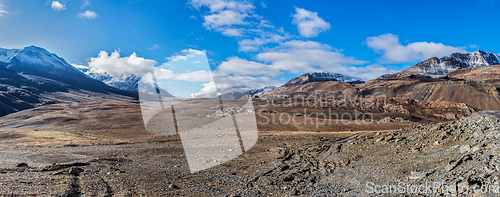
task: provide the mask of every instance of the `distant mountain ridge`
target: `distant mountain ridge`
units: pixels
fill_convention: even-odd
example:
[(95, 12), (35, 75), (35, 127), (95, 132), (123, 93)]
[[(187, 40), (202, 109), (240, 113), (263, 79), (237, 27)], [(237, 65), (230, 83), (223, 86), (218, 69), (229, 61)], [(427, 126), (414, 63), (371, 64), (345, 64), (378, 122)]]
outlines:
[(250, 95), (254, 95), (259, 93), (262, 92), (273, 90), (277, 88), (277, 86), (266, 86), (262, 88), (252, 89), (248, 90), (248, 92)]
[(435, 57), (422, 61), (407, 69), (391, 75), (385, 75), (367, 82), (345, 92), (349, 96), (375, 96), (402, 97), (423, 101), (449, 101), (465, 103), (481, 110), (500, 110), (500, 55), (494, 53), (478, 50), (479, 51), (464, 53), (455, 53), (439, 58)]
[[(156, 95), (156, 88), (151, 84), (144, 84), (144, 86), (140, 88), (139, 87), (139, 82), (140, 82), (142, 78), (138, 76), (134, 75), (131, 75), (123, 79), (124, 78), (119, 78), (113, 77), (105, 73), (106, 74), (101, 74), (93, 72), (87, 68), (85, 67), (79, 67), (78, 69), (89, 77), (93, 79), (98, 80), (104, 83), (109, 86), (122, 90), (133, 91), (139, 91), (151, 94)], [(160, 91), (165, 92), (161, 95), (165, 95), (169, 97), (175, 97), (166, 91), (166, 90), (159, 88)]]
[[(41, 70), (51, 73), (61, 75), (66, 75), (68, 71), (72, 74), (80, 73), (79, 70), (67, 63), (64, 59), (59, 57), (55, 54), (49, 52), (43, 48), (32, 45), (21, 49), (0, 49), (0, 61), (9, 64), (8, 68), (19, 72), (30, 73)], [(57, 73), (63, 71), (65, 73)]]
[(312, 73), (307, 73), (299, 76), (290, 80), (286, 83), (283, 85), (286, 87), (301, 85), (312, 82), (336, 81), (345, 83), (356, 84), (360, 84), (364, 83), (364, 81), (358, 78), (357, 78), (336, 73), (320, 72), (314, 72)]
[(391, 77), (404, 76), (414, 74), (418, 74), (427, 76), (432, 77), (437, 77), (451, 72), (459, 69), (479, 67), (480, 66), (487, 66), (496, 65), (500, 64), (500, 54), (497, 54), (485, 51), (478, 50), (474, 52), (462, 53), (453, 53), (447, 56), (441, 57), (433, 57), (416, 64), (413, 66), (407, 69), (392, 75)]

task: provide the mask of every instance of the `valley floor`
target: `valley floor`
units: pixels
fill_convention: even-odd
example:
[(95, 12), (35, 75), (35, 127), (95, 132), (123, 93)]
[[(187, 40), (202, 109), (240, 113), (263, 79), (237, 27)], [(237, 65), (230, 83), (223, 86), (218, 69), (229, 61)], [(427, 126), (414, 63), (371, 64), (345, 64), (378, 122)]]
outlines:
[[(107, 104), (86, 104), (87, 112), (81, 112), (78, 117), (58, 119), (49, 118), (43, 126), (32, 124), (39, 115), (28, 118), (19, 114), (2, 119), (0, 151), (0, 195), (5, 196), (285, 196), (289, 195), (308, 196), (387, 196), (389, 191), (378, 189), (374, 186), (404, 184), (409, 186), (435, 182), (473, 187), (498, 184), (500, 176), (500, 159), (497, 152), (500, 148), (498, 112), (478, 112), (459, 120), (430, 124), (408, 124), (406, 128), (374, 131), (292, 131), (267, 129), (259, 132), (259, 140), (253, 148), (233, 160), (215, 167), (194, 173), (190, 173), (179, 136), (159, 137), (140, 131), (140, 124), (131, 119), (124, 128), (118, 127), (111, 121), (121, 121), (126, 113), (137, 114), (136, 108), (122, 104)], [(107, 116), (108, 126), (94, 124), (88, 128), (77, 128), (84, 131), (75, 132), (75, 121), (84, 121), (93, 114)], [(80, 107), (49, 106), (51, 114), (66, 114), (75, 109), (86, 111)], [(441, 187), (431, 193), (419, 193), (425, 195), (457, 194), (449, 187)], [(111, 141), (114, 132), (131, 134)], [(13, 120), (21, 117), (28, 122), (20, 123)], [(106, 112), (114, 109), (113, 116)], [(402, 195), (392, 190), (394, 196)], [(58, 132), (47, 128), (59, 128)], [(404, 194), (415, 195), (406, 190)], [(114, 118), (118, 113), (122, 118)], [(487, 195), (495, 196), (495, 192)]]

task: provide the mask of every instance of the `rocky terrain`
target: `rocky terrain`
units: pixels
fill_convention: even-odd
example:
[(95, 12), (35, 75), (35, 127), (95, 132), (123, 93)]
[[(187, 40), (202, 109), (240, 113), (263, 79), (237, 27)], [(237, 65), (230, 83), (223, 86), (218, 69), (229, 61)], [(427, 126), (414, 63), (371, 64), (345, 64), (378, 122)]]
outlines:
[[(374, 125), (409, 121), (404, 119), (384, 118), (365, 130), (344, 131), (328, 129), (291, 131), (287, 128), (281, 129), (279, 125), (268, 131), (259, 125), (259, 143), (242, 155), (224, 164), (195, 173), (190, 173), (179, 136), (159, 136), (150, 134), (140, 125), (141, 121), (137, 103), (116, 103), (66, 105), (58, 104), (35, 109), (30, 113), (16, 113), (1, 119), (2, 138), (0, 171), (1, 181), (0, 194), (17, 196), (34, 195), (79, 196), (156, 196), (160, 195), (177, 196), (278, 196), (293, 195), (304, 196), (319, 195), (372, 196), (366, 184), (418, 184), (435, 181), (464, 186), (496, 184), (500, 176), (497, 171), (499, 166), (496, 155), (500, 125), (499, 112), (474, 112), (470, 115), (449, 121), (426, 124), (407, 123), (402, 127), (386, 130)], [(436, 195), (455, 192), (451, 189), (442, 188), (432, 193)]]
[(487, 66), (496, 65), (500, 64), (500, 55), (485, 51), (478, 50), (470, 53), (454, 53), (448, 56), (440, 57), (436, 57), (430, 58), (409, 68), (405, 70), (392, 75), (389, 77), (398, 77), (405, 76), (413, 74), (417, 74), (424, 75), (432, 77), (437, 77), (459, 69), (479, 67), (480, 66)]
[[(298, 77), (283, 86), (254, 95), (232, 94), (220, 99), (200, 99), (168, 98), (176, 103), (172, 110), (154, 114), (145, 121), (144, 108), (129, 92), (112, 88), (68, 67), (63, 59), (38, 48), (33, 47), (22, 50), (0, 50), (0, 69), (6, 86), (2, 89), (0, 103), (9, 107), (0, 118), (0, 196), (402, 196), (428, 196), (461, 195), (496, 196), (500, 193), (500, 160), (498, 156), (500, 128), (500, 111), (486, 111), (500, 109), (498, 82), (499, 66), (494, 66), (496, 55), (480, 51), (469, 54), (453, 54), (448, 57), (430, 59), (398, 74), (388, 75), (363, 83), (355, 78), (327, 73), (309, 73)], [(223, 160), (208, 158), (203, 164), (211, 168), (193, 171), (181, 129), (203, 130), (205, 125), (217, 120), (255, 111), (258, 136), (255, 144), (241, 146), (241, 153), (234, 149), (224, 150), (233, 153), (234, 158)], [(24, 57), (27, 53), (49, 56), (48, 61), (55, 62), (74, 76), (84, 76), (83, 83), (75, 89), (65, 76), (56, 76), (57, 72), (23, 72), (23, 68), (31, 66), (42, 59)], [(221, 135), (214, 138), (196, 138), (194, 146), (206, 144), (196, 151), (201, 151), (225, 145), (211, 143)], [(444, 68), (431, 74), (413, 70), (424, 68)], [(419, 185), (439, 183), (430, 189), (420, 190)], [(176, 119), (168, 119), (166, 115), (174, 111)], [(227, 129), (215, 125), (210, 129), (219, 131)], [(481, 187), (486, 188), (488, 193), (479, 194)], [(254, 106), (244, 105), (251, 98)], [(43, 92), (37, 91), (48, 87), (54, 88)], [(152, 103), (151, 109), (160, 108)]]

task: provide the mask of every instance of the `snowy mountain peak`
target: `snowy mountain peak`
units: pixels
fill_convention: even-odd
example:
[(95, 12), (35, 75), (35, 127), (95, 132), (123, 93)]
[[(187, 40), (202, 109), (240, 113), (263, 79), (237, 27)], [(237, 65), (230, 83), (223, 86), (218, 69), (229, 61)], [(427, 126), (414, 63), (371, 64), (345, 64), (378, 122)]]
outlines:
[(500, 54), (495, 54), (490, 52), (478, 50), (474, 52), (462, 53), (454, 53), (450, 55), (438, 58), (436, 57), (430, 58), (422, 62), (417, 64), (402, 72), (421, 74), (433, 77), (446, 74), (457, 69), (470, 68), (481, 66), (485, 66), (496, 65), (500, 64)]
[(31, 46), (26, 47), (21, 50), (11, 58), (10, 63), (20, 63), (24, 65), (36, 65), (37, 67), (41, 67), (49, 69), (63, 69), (67, 70), (78, 71), (74, 67), (68, 64), (64, 59), (59, 57), (55, 54), (49, 52), (43, 48), (31, 45)]
[(295, 86), (313, 82), (335, 81), (337, 81), (347, 83), (356, 84), (360, 84), (364, 83), (364, 81), (358, 78), (352, 77), (337, 73), (319, 72), (315, 72), (311, 73), (307, 73), (292, 79), (285, 84), (284, 86)]
[(0, 48), (0, 62), (8, 63), (12, 57), (18, 53), (19, 53), (20, 49), (8, 49)]
[(67, 72), (78, 73), (79, 71), (69, 64), (62, 58), (53, 53), (51, 53), (43, 48), (32, 45), (21, 49), (6, 49), (0, 48), (0, 61), (9, 64), (9, 68), (13, 69), (20, 72), (28, 72), (33, 69), (36, 70), (43, 70), (49, 72), (56, 72), (62, 71)]
[(360, 83), (364, 83), (364, 81), (358, 78), (352, 77), (337, 73), (319, 72), (314, 72), (309, 74), (316, 79), (324, 79), (327, 81), (337, 81), (347, 83), (352, 83), (356, 84)]
[(273, 90), (277, 88), (276, 86), (264, 86), (266, 87), (253, 89), (248, 90), (248, 93), (251, 95), (253, 95), (261, 92)]

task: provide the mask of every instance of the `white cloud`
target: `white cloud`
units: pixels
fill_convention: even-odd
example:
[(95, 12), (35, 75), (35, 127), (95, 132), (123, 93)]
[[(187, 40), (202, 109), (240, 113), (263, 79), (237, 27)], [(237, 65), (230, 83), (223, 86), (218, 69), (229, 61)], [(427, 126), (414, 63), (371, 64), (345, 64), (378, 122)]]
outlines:
[(196, 71), (188, 72), (184, 73), (176, 74), (174, 78), (172, 78), (176, 80), (187, 81), (196, 81), (207, 82), (211, 82), (213, 81), (213, 77), (211, 72), (209, 71), (202, 70), (198, 70)]
[(193, 15), (191, 15), (190, 18), (193, 19), (197, 19), (197, 17)]
[(65, 10), (66, 8), (66, 6), (62, 4), (58, 1), (52, 1), (51, 6), (52, 9), (56, 11), (58, 11)]
[(472, 49), (479, 49), (479, 46), (475, 45), (477, 44), (475, 44), (469, 45), (469, 48)]
[(154, 45), (148, 48), (148, 49), (152, 50), (160, 48), (159, 47), (159, 45), (158, 44), (154, 44)]
[(385, 74), (392, 74), (398, 72), (398, 70), (393, 69), (377, 64), (373, 64), (363, 67), (350, 67), (350, 71), (348, 75), (360, 78), (366, 81), (372, 79), (377, 78)]
[(261, 27), (274, 28), (274, 27), (271, 23), (270, 21), (266, 20), (260, 20), (259, 25), (257, 26)]
[(79, 17), (81, 18), (94, 19), (98, 17), (98, 14), (92, 11), (88, 10), (82, 13), (79, 13), (78, 16)]
[(89, 69), (90, 67), (89, 66), (74, 64), (76, 63), (71, 63), (72, 66), (78, 69)]
[[(345, 55), (340, 51), (326, 44), (311, 41), (295, 40), (296, 36), (291, 35), (282, 28), (276, 28), (272, 23), (261, 16), (255, 14), (252, 1), (212, 0), (191, 0), (191, 5), (196, 9), (203, 7), (209, 8), (208, 14), (204, 16), (205, 21), (202, 26), (227, 36), (236, 38), (239, 46), (239, 51), (250, 52), (258, 52), (252, 61), (236, 57), (232, 57), (221, 63), (213, 73), (216, 79), (217, 86), (243, 88), (261, 87), (279, 83), (270, 77), (276, 78), (284, 73), (304, 74), (304, 72), (323, 71), (343, 74), (366, 79), (376, 78), (382, 74), (390, 73), (395, 71), (379, 65), (361, 66), (369, 63)], [(296, 25), (301, 36), (307, 38), (316, 37), (320, 33), (331, 29), (330, 24), (319, 17), (318, 13), (299, 8), (295, 8), (296, 13), (293, 17), (292, 23)], [(188, 60), (184, 53), (167, 58), (173, 61)], [(207, 82), (203, 88), (211, 91), (215, 85)], [(205, 92), (202, 88), (200, 93)]]
[[(383, 74), (392, 73), (396, 71), (379, 65), (360, 66), (368, 63), (368, 62), (354, 59), (356, 58), (346, 56), (328, 45), (312, 41), (304, 41), (294, 40), (282, 43), (278, 46), (273, 48), (268, 48), (256, 55), (256, 59), (262, 62), (250, 61), (236, 57), (232, 57), (221, 63), (214, 72), (216, 79), (220, 78), (224, 79), (228, 77), (245, 77), (256, 78), (253, 76), (276, 77), (281, 75), (285, 72), (300, 74), (307, 72), (322, 71), (338, 73), (361, 78), (365, 80), (375, 78)], [(237, 87), (242, 84), (231, 81), (232, 87)]]
[(228, 37), (236, 37), (239, 45), (239, 51), (243, 51), (248, 52), (257, 51), (267, 44), (280, 42), (292, 36), (284, 32), (282, 28), (275, 28), (271, 23), (271, 22), (258, 15), (254, 11), (256, 8), (251, 1), (218, 0), (191, 0), (190, 3), (196, 9), (203, 7), (209, 8), (209, 13), (204, 16), (204, 21), (203, 26), (208, 29), (216, 31)]
[(287, 35), (289, 34), (282, 35), (275, 33), (267, 32), (263, 32), (261, 33), (260, 33), (259, 37), (255, 37), (252, 39), (247, 39), (239, 40), (238, 43), (239, 47), (239, 51), (243, 51), (247, 52), (258, 51), (266, 44), (271, 43), (278, 43), (284, 41), (291, 36)]
[(215, 82), (209, 82), (211, 83), (206, 83), (202, 84), (203, 88), (199, 90), (201, 91), (197, 93), (192, 93), (190, 96), (193, 98), (202, 96), (203, 95), (209, 94), (217, 91), (217, 85), (216, 87)]
[(297, 26), (297, 28), (301, 36), (308, 38), (312, 37), (316, 37), (319, 33), (329, 30), (331, 26), (330, 25), (329, 23), (325, 22), (322, 18), (318, 17), (318, 13), (299, 8), (295, 8), (296, 13), (297, 14), (293, 15), (293, 19), (292, 24), (298, 25)]
[(90, 1), (86, 0), (82, 6), (80, 7), (83, 8), (87, 6), (90, 6), (91, 5)]
[(204, 51), (200, 51), (195, 49), (185, 49), (181, 51), (180, 54), (176, 54), (170, 57), (165, 58), (170, 61), (178, 61), (182, 60), (187, 61), (189, 57), (193, 57), (197, 55), (205, 55), (205, 53)]
[(292, 40), (281, 44), (282, 47), (290, 48), (309, 49), (331, 49), (330, 45), (319, 43), (320, 42), (308, 41)]
[(1, 3), (0, 6), (0, 17), (4, 16), (4, 15), (9, 13), (5, 10), (3, 5)]
[(410, 43), (405, 46), (400, 43), (398, 36), (389, 33), (377, 36), (367, 38), (366, 41), (367, 46), (375, 51), (375, 52), (383, 54), (382, 57), (382, 61), (388, 63), (404, 63), (424, 60), (428, 58), (445, 56), (455, 52), (466, 52), (464, 47), (454, 47), (445, 45), (441, 43), (427, 42), (416, 42)]
[(155, 75), (159, 81), (160, 80), (166, 79), (171, 80), (190, 81), (197, 82), (212, 82), (214, 81), (212, 75), (213, 74), (209, 71), (201, 70), (193, 71), (182, 73), (175, 73), (171, 70), (166, 69), (162, 68), (154, 68)]
[(223, 0), (191, 0), (190, 4), (194, 5), (192, 6), (198, 9), (203, 6), (206, 6), (210, 8), (210, 12), (218, 12), (224, 10), (235, 10), (241, 12), (247, 12), (255, 8), (252, 4), (251, 2), (243, 1)]
[(101, 74), (105, 75), (106, 74), (112, 77), (121, 78), (123, 79), (132, 75), (141, 76), (147, 73), (153, 69), (156, 61), (140, 57), (139, 58), (135, 52), (128, 56), (120, 57), (119, 50), (109, 54), (105, 51), (101, 51), (97, 57), (92, 57), (88, 63), (88, 67), (90, 67), (90, 71), (93, 73)]
[(230, 28), (226, 28), (222, 30), (221, 33), (226, 36), (231, 37), (236, 37), (243, 36), (244, 34), (244, 29)]
[(246, 14), (248, 13), (243, 13), (232, 10), (224, 10), (219, 12), (204, 16), (205, 21), (202, 26), (204, 26), (211, 29), (215, 29), (221, 31), (225, 28), (220, 28), (226, 26), (241, 25), (246, 24), (248, 23), (243, 20), (250, 15)]
[(190, 4), (194, 7), (198, 9), (203, 6), (209, 7), (211, 14), (204, 16), (205, 21), (202, 25), (208, 28), (213, 29), (220, 31), (225, 27), (236, 25), (246, 24), (247, 22), (244, 21), (246, 17), (249, 17), (255, 7), (253, 6), (251, 2), (242, 1), (220, 0), (191, 0)]
[[(191, 94), (191, 97), (197, 97), (213, 93), (218, 90), (223, 92), (219, 92), (222, 94), (233, 91), (233, 90), (241, 88), (246, 89), (261, 88), (267, 86), (275, 85), (279, 85), (283, 83), (281, 83), (268, 77), (264, 76), (259, 77), (243, 76), (226, 76), (224, 77), (220, 77), (216, 78), (215, 82), (211, 82), (202, 84), (203, 88), (199, 90), (201, 92)], [(223, 91), (226, 90), (226, 92)]]

